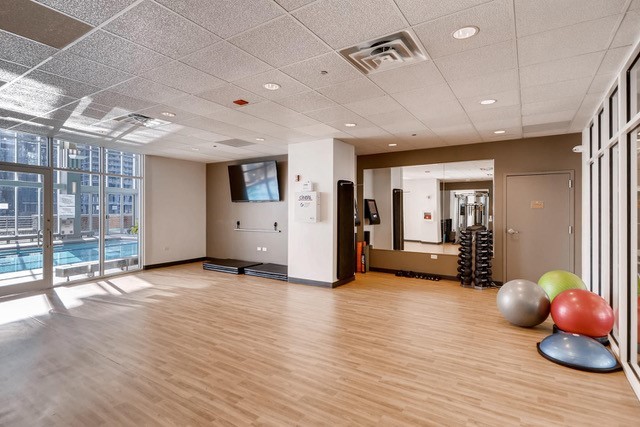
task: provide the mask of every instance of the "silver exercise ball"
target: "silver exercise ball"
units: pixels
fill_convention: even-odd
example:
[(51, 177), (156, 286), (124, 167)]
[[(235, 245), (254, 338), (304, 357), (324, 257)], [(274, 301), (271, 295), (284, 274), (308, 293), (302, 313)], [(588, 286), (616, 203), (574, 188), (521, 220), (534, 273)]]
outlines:
[(506, 320), (515, 325), (525, 327), (530, 327), (535, 326), (545, 321), (550, 312), (550, 301), (545, 291), (535, 283), (527, 280), (519, 279), (515, 279), (504, 284), (499, 291), (497, 297), (497, 305), (500, 312)]

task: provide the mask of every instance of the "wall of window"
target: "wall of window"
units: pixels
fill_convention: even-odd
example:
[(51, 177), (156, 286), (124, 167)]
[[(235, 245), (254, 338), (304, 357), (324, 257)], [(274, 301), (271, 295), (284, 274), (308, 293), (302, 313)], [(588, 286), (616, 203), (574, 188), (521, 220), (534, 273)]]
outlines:
[(640, 197), (640, 44), (633, 51), (583, 133), (583, 173), (585, 209), (584, 218), (588, 218), (591, 226), (583, 229), (583, 263), (584, 279), (589, 285), (591, 290), (599, 294), (609, 302), (615, 314), (615, 323), (611, 334), (612, 348), (618, 356), (634, 390), (640, 398), (640, 368), (638, 364), (638, 355), (640, 351), (639, 323), (640, 263)]
[[(141, 234), (142, 156), (117, 150), (8, 131), (0, 129), (0, 259), (0, 294), (3, 284), (12, 285), (20, 278), (42, 272), (44, 261), (42, 255), (44, 222), (48, 217), (44, 215), (43, 176), (52, 176), (51, 240), (52, 244), (52, 283), (69, 282), (138, 268), (142, 266)], [(33, 169), (34, 173), (13, 172), (10, 165), (20, 165)], [(35, 262), (30, 253), (37, 253), (41, 256)]]

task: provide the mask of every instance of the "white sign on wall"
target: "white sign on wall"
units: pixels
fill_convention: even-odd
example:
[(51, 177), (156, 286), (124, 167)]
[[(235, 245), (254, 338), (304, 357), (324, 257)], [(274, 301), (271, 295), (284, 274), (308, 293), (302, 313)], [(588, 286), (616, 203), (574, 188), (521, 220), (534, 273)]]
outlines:
[(294, 217), (297, 222), (301, 222), (314, 223), (319, 221), (319, 205), (320, 207), (319, 198), (320, 194), (317, 192), (309, 191), (295, 192), (295, 200)]
[(65, 217), (75, 217), (75, 204), (76, 196), (73, 194), (58, 194), (58, 215), (60, 218)]

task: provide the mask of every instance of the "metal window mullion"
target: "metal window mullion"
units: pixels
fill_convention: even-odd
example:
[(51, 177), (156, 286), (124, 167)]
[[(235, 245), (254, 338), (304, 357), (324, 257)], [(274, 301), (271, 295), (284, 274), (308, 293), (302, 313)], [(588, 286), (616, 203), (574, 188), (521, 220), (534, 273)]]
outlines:
[(99, 249), (99, 266), (100, 276), (105, 276), (104, 266), (105, 262), (106, 244), (105, 237), (108, 217), (107, 219), (108, 214), (106, 206), (106, 173), (106, 155), (105, 148), (101, 146), (99, 153), (100, 158), (99, 161), (100, 166), (99, 177), (99, 214), (100, 218), (99, 225), (99, 242), (100, 240)]

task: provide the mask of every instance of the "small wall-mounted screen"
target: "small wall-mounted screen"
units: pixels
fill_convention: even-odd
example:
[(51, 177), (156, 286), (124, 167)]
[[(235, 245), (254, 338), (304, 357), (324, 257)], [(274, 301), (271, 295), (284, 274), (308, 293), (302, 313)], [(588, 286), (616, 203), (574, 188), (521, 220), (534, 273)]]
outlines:
[(365, 215), (369, 220), (371, 224), (380, 224), (380, 219), (375, 199), (365, 199)]
[(231, 165), (228, 167), (231, 198), (233, 202), (257, 202), (280, 201), (277, 171), (277, 166), (275, 161), (266, 161), (262, 162), (238, 165)]

